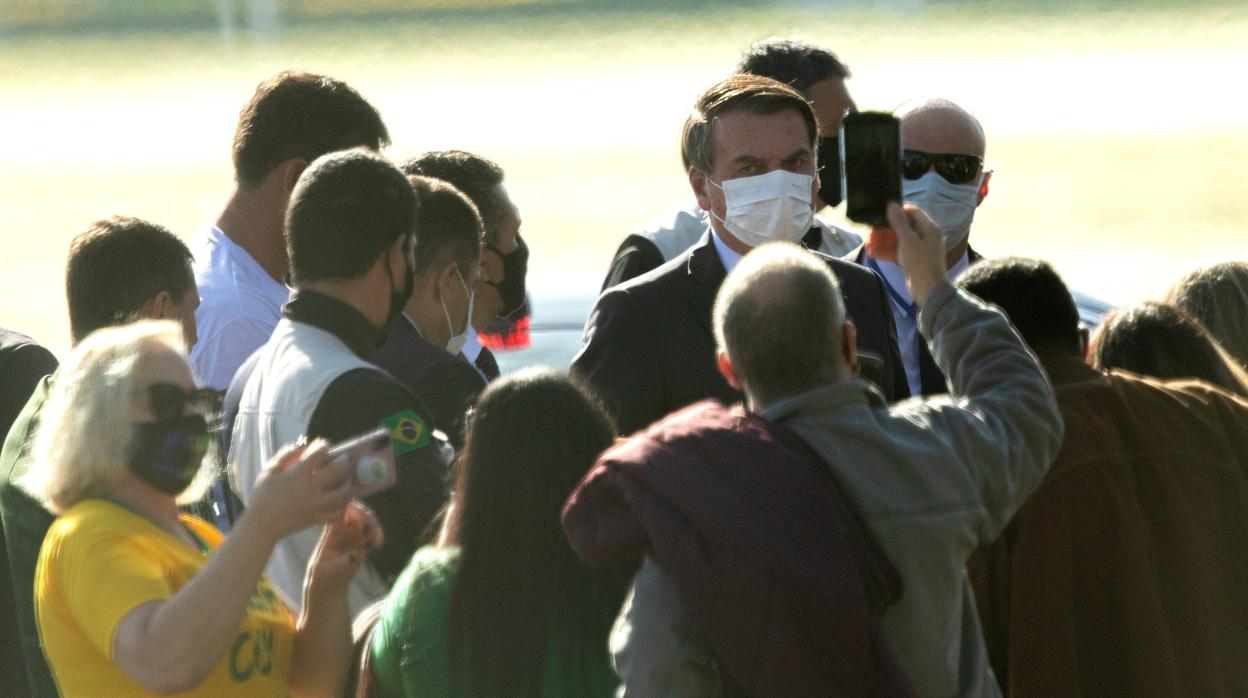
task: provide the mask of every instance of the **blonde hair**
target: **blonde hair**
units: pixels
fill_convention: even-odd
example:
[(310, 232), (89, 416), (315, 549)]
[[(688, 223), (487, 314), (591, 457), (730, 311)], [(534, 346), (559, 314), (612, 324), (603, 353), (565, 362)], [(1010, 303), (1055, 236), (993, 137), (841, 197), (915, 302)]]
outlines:
[[(112, 492), (120, 474), (127, 469), (126, 452), (130, 437), (130, 418), (128, 412), (138, 366), (157, 349), (173, 350), (185, 359), (186, 349), (181, 329), (177, 322), (146, 320), (125, 325), (100, 329), (82, 340), (56, 374), (53, 389), (41, 413), (40, 424), (33, 440), (31, 470), (21, 481), (24, 488), (38, 496), (51, 511), (60, 513), (85, 498), (106, 496)], [(195, 482), (178, 498), (180, 503), (200, 498), (211, 480), (211, 468), (201, 468)]]

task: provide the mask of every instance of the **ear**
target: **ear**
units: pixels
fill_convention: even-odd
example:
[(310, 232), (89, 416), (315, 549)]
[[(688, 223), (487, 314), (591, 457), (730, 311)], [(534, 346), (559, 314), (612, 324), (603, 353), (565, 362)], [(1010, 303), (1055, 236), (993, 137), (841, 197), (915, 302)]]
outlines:
[(1081, 322), (1079, 325), (1078, 330), (1082, 351), (1082, 356), (1084, 363), (1091, 364), (1091, 357), (1090, 334), (1089, 328)]
[(292, 191), (299, 177), (309, 164), (308, 160), (301, 158), (293, 158), (284, 162), (279, 166), (282, 178), (282, 183), (284, 190), (288, 194)]
[(174, 300), (171, 294), (167, 291), (161, 291), (155, 296), (146, 301), (139, 310), (138, 316), (147, 319), (164, 319), (168, 318)]
[(716, 357), (718, 370), (730, 386), (736, 390), (742, 391), (743, 387), (737, 376), (734, 367), (725, 352), (719, 352)]
[(708, 184), (706, 175), (695, 167), (691, 166), (688, 171), (687, 175), (699, 207), (703, 210), (711, 211), (711, 202), (707, 190)]
[(982, 181), (980, 185), (978, 193), (977, 206), (981, 204), (988, 195), (990, 190), (989, 184), (993, 174), (993, 171), (989, 170), (984, 172)]
[(441, 297), (443, 293), (448, 293), (454, 286), (458, 285), (457, 267), (454, 261), (448, 259), (442, 262), (435, 275), (435, 286), (437, 294)]
[(857, 358), (856, 354), (857, 338), (857, 333), (856, 328), (851, 320), (846, 319), (842, 326), (843, 334), (843, 342), (842, 351), (844, 359), (843, 367), (849, 370), (848, 375), (852, 376), (857, 369)]

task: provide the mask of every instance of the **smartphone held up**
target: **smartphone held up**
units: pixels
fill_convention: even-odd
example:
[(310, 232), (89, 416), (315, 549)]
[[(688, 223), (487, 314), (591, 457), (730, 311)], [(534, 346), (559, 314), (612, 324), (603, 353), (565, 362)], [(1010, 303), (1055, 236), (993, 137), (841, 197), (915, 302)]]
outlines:
[(902, 161), (899, 120), (889, 112), (868, 112), (847, 113), (842, 120), (840, 134), (842, 187), (845, 195), (847, 219), (855, 222), (877, 227), (887, 226), (886, 208), (889, 201), (901, 201)]
[(331, 462), (343, 456), (351, 460), (352, 493), (353, 498), (362, 498), (394, 485), (397, 480), (396, 464), (390, 431), (384, 428), (380, 428), (340, 443), (332, 447), (328, 454)]

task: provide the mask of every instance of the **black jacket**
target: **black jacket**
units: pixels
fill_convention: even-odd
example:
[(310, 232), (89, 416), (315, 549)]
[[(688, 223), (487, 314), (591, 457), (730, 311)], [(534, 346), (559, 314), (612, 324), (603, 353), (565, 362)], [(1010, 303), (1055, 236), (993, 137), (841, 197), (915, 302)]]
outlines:
[[(708, 397), (734, 403), (743, 397), (720, 376), (716, 365), (712, 318), (713, 303), (726, 274), (708, 231), (694, 248), (658, 268), (609, 290), (600, 297), (587, 322), (582, 348), (572, 363), (573, 374), (588, 382), (604, 401), (622, 434), (633, 432), (680, 408)], [(894, 401), (908, 396), (904, 369), (898, 351), (891, 309), (881, 280), (874, 272), (854, 264), (813, 252), (827, 263), (840, 282), (848, 313), (858, 330), (858, 348), (865, 374), (871, 373), (887, 399)], [(794, 328), (794, 339), (799, 341), (801, 328)]]

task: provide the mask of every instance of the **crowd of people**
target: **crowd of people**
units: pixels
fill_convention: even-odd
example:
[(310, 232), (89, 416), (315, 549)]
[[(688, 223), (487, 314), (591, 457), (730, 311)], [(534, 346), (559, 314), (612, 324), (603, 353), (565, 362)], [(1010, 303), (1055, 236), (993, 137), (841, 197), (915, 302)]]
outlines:
[[(1248, 534), (1248, 263), (1226, 261), (1179, 278), (1164, 299), (1101, 313), (1043, 260), (983, 257), (970, 246), (975, 211), (989, 195), (985, 129), (967, 109), (940, 98), (901, 107), (902, 200), (888, 204), (887, 223), (856, 234), (816, 215), (841, 201), (838, 124), (854, 105), (847, 68), (830, 50), (776, 38), (751, 45), (734, 71), (697, 97), (681, 131), (681, 154), (693, 201), (639, 228), (619, 243), (569, 372), (532, 368), (503, 376), (483, 337), (524, 320), (529, 249), (499, 164), (460, 149), (425, 153), (398, 163), (380, 153), (390, 140), (382, 115), (348, 84), (324, 75), (287, 71), (262, 82), (241, 112), (233, 144), (235, 185), (220, 214), (184, 242), (160, 224), (120, 215), (99, 221), (73, 239), (65, 268), (72, 350), (63, 364), (25, 335), (0, 329), (0, 610), (0, 669), (9, 695), (619, 696), (854, 695), (1248, 695), (1248, 558), (1238, 549)], [(362, 495), (352, 461), (330, 447), (381, 428), (394, 460), (394, 483)]]

